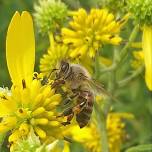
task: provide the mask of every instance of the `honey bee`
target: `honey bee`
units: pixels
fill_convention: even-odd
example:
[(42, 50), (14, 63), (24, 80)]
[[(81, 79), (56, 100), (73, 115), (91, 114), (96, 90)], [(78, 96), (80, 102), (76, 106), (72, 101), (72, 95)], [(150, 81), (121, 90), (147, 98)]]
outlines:
[(56, 72), (56, 77), (54, 83), (52, 84), (52, 88), (56, 88), (59, 86), (65, 85), (72, 91), (72, 95), (67, 99), (71, 102), (74, 98), (76, 101), (76, 105), (75, 105), (64, 110), (62, 114), (58, 117), (64, 116), (63, 117), (67, 116), (67, 121), (62, 123), (63, 125), (67, 125), (70, 124), (71, 120), (73, 119), (74, 115), (76, 116), (76, 120), (80, 128), (81, 128), (85, 127), (88, 123), (91, 117), (92, 112), (93, 110), (93, 106), (95, 98), (95, 93), (93, 88), (95, 88), (100, 91), (105, 92), (105, 91), (102, 87), (102, 86), (97, 85), (92, 79), (88, 71), (82, 66), (78, 64), (69, 64), (69, 63), (65, 61), (61, 61), (60, 67), (58, 72)]

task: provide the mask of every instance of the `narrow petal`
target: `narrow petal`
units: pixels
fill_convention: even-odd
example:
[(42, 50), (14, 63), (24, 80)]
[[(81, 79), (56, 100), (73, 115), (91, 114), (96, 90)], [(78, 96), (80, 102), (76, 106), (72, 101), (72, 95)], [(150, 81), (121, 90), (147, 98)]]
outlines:
[(6, 43), (6, 52), (7, 64), (10, 75), (11, 78), (14, 85), (20, 85), (22, 84), (22, 80), (24, 79), (27, 85), (32, 82), (32, 76), (34, 71), (35, 53), (35, 43), (33, 26), (33, 22), (31, 17), (29, 13), (25, 11), (20, 16), (19, 12), (16, 12), (13, 17), (9, 25), (7, 34)]
[(7, 100), (5, 101), (1, 101), (0, 104), (0, 117), (3, 117), (8, 115), (15, 111), (16, 111), (17, 106), (16, 103), (12, 101)]
[(150, 27), (149, 27), (145, 25), (144, 27), (142, 41), (142, 45), (144, 53), (145, 69), (145, 79), (147, 86), (149, 89), (150, 90), (152, 91), (152, 26)]

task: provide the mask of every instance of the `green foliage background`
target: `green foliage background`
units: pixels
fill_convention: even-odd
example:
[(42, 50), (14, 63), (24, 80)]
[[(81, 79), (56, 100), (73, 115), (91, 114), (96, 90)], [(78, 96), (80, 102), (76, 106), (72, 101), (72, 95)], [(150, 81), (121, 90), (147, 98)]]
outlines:
[[(141, 144), (145, 144), (152, 143), (152, 94), (147, 88), (144, 81), (144, 73), (143, 73), (137, 77), (127, 84), (127, 86), (120, 88), (117, 92), (120, 96), (121, 102), (114, 103), (113, 106), (116, 111), (134, 113), (135, 119), (130, 122), (126, 122), (127, 124), (127, 129), (130, 135), (129, 135), (127, 144), (124, 146), (122, 151), (129, 147), (134, 146)], [(12, 16), (16, 10), (21, 11), (26, 10), (33, 13), (33, 4), (37, 2), (36, 0), (30, 1), (32, 0), (0, 0), (0, 87), (7, 86), (11, 86), (10, 78), (8, 72), (6, 63), (5, 52), (5, 43), (7, 28)], [(36, 70), (38, 70), (39, 60), (42, 55), (46, 50), (48, 46), (48, 37), (43, 37), (38, 33), (35, 27), (36, 45)], [(76, 9), (81, 6), (87, 9), (94, 7), (96, 7), (99, 2), (102, 6), (102, 0), (64, 0), (71, 9)], [(122, 65), (117, 73), (117, 77), (122, 78), (130, 74), (131, 70), (130, 65), (130, 60), (124, 60)], [(128, 23), (127, 28), (123, 31), (122, 36), (127, 39), (133, 27), (132, 23)], [(106, 46), (103, 50), (104, 50), (103, 55), (106, 56), (110, 56), (112, 53), (114, 48), (110, 46)], [(72, 146), (73, 152), (77, 152), (77, 146), (80, 147), (80, 145), (74, 144)], [(105, 81), (108, 74), (107, 72), (101, 76), (101, 80)], [(141, 33), (139, 33), (137, 37), (138, 37), (140, 41)], [(133, 58), (130, 52), (129, 59)], [(128, 50), (131, 52), (133, 49)]]

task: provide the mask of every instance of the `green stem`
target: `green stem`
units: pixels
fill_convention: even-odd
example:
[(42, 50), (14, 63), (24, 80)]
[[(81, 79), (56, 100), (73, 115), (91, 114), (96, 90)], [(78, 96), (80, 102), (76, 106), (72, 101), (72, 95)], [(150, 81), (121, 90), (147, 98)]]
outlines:
[(114, 63), (113, 62), (112, 66), (109, 67), (104, 69), (100, 70), (100, 74), (104, 74), (113, 70), (116, 68), (116, 64)]
[(135, 39), (138, 33), (139, 29), (139, 25), (136, 25), (133, 30), (129, 38), (129, 41), (128, 42), (121, 51), (120, 54), (120, 58), (119, 56), (118, 60), (116, 60), (116, 63), (120, 63), (124, 58), (127, 54), (128, 53), (128, 49), (132, 43)]
[[(109, 92), (113, 94), (114, 91), (117, 86), (116, 79), (116, 71), (120, 64), (123, 59), (124, 59), (128, 52), (128, 48), (129, 48), (131, 44), (135, 39), (139, 29), (139, 25), (135, 26), (131, 34), (128, 42), (121, 51), (120, 54), (117, 50), (117, 49), (114, 50), (113, 61), (113, 62), (112, 66), (102, 70), (103, 71), (99, 71), (98, 57), (96, 55), (95, 68), (95, 78), (98, 80), (101, 74), (102, 73), (109, 72), (108, 89)], [(106, 121), (112, 102), (112, 101), (108, 96), (107, 99), (103, 107), (101, 108), (96, 102), (95, 105), (96, 116), (98, 124), (98, 125), (101, 135), (101, 148), (102, 152), (109, 152), (108, 141), (106, 125)], [(119, 85), (127, 82), (131, 79), (138, 74), (138, 72), (129, 78), (120, 82), (119, 81)]]
[[(98, 124), (98, 128), (100, 133), (101, 140), (100, 138), (101, 151), (104, 152), (109, 152), (108, 141), (107, 133), (106, 122), (106, 115), (104, 115), (104, 113), (100, 106), (100, 104), (99, 106), (96, 102), (94, 107), (95, 107), (96, 116)], [(97, 81), (100, 75), (100, 70), (99, 72), (100, 66), (98, 59), (98, 53), (95, 59), (95, 77)]]
[(135, 71), (129, 76), (125, 78), (124, 79), (119, 81), (118, 84), (119, 87), (124, 87), (126, 85), (140, 74), (141, 74), (144, 68), (144, 66), (142, 66)]
[(101, 147), (101, 151), (104, 152), (109, 152), (108, 141), (107, 133), (106, 122), (106, 117), (101, 110), (99, 105), (96, 103), (94, 104), (96, 116), (98, 124), (98, 127), (101, 137), (100, 143)]
[(119, 56), (116, 57), (118, 58), (116, 58), (111, 66), (107, 68), (101, 70), (100, 72), (101, 74), (104, 73), (111, 71), (112, 71), (118, 68), (122, 60), (124, 59), (128, 52), (128, 49), (132, 43), (135, 39), (138, 33), (139, 29), (139, 25), (136, 25), (133, 30), (129, 38), (129, 41), (128, 42), (122, 49)]
[[(110, 71), (109, 71), (108, 75), (109, 73), (108, 86), (108, 91), (111, 95), (112, 97), (114, 95), (114, 91), (116, 87), (116, 69), (115, 68), (113, 69)], [(107, 99), (103, 108), (105, 116), (106, 115), (108, 115), (112, 102), (113, 99), (111, 97), (107, 97)], [(118, 55), (118, 51), (116, 47), (114, 50), (113, 59), (114, 64), (116, 60), (117, 59), (119, 54)]]

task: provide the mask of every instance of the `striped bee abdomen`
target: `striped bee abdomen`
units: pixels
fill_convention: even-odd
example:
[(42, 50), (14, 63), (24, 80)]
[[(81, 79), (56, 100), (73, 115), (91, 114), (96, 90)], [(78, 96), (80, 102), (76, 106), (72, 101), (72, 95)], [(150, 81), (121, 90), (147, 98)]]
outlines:
[(84, 91), (82, 92), (81, 92), (78, 98), (78, 102), (80, 105), (81, 107), (81, 103), (85, 102), (85, 105), (83, 106), (81, 111), (77, 114), (76, 115), (76, 120), (78, 123), (80, 128), (81, 128), (85, 127), (88, 123), (90, 119), (92, 113), (93, 107), (94, 97), (92, 92), (88, 91)]

